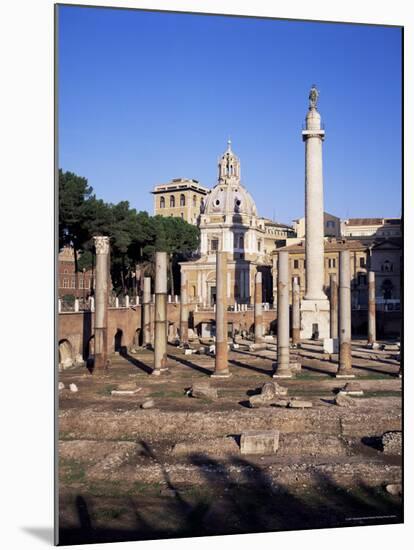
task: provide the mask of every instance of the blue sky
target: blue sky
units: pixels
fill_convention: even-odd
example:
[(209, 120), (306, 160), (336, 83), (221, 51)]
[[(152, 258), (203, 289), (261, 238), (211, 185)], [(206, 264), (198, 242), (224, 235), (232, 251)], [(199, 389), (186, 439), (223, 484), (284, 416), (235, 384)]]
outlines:
[(399, 28), (182, 14), (61, 6), (59, 10), (59, 166), (88, 178), (98, 197), (111, 202), (128, 200), (133, 207), (153, 213), (152, 186), (179, 177), (195, 178), (208, 188), (216, 184), (218, 156), (225, 150), (229, 135), (241, 162), (242, 181), (254, 197), (260, 214), (287, 223), (304, 214), (304, 145), (301, 139), (301, 129), (307, 110), (309, 89), (313, 82), (320, 88), (319, 108), (325, 125), (324, 160), (325, 210), (341, 217), (399, 216), (401, 211), (401, 32)]

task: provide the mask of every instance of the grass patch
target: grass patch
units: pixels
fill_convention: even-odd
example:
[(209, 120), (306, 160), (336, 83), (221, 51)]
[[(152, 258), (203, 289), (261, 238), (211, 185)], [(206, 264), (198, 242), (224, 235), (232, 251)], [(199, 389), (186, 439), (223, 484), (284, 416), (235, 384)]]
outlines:
[(117, 388), (117, 385), (113, 384), (108, 384), (110, 385), (107, 385), (103, 388), (99, 389), (97, 392), (98, 395), (107, 396), (111, 395), (111, 392)]
[(160, 390), (158, 391), (153, 392), (149, 395), (152, 397), (159, 398), (173, 398), (186, 397), (184, 391), (176, 391)]
[(73, 483), (78, 483), (84, 481), (86, 476), (85, 471), (83, 465), (79, 462), (73, 459), (60, 459), (59, 468), (60, 478), (64, 483), (69, 485)]

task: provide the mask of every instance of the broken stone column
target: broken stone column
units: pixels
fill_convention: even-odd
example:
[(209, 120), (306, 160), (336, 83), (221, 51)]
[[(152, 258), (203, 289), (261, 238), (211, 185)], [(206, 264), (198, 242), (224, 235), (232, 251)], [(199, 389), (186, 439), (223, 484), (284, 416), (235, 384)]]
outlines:
[(185, 347), (188, 346), (188, 285), (187, 276), (185, 272), (181, 268), (181, 289), (180, 312), (180, 344)]
[(339, 364), (336, 378), (354, 378), (352, 371), (351, 336), (351, 287), (350, 254), (349, 250), (340, 250), (339, 266), (340, 270), (339, 281)]
[(338, 289), (337, 278), (336, 274), (331, 274), (330, 277), (330, 339), (338, 339)]
[(263, 337), (263, 322), (262, 299), (262, 272), (257, 272), (255, 276), (255, 288), (254, 301), (255, 299), (254, 308), (254, 339), (255, 343), (261, 342)]
[(290, 358), (289, 353), (289, 255), (288, 251), (280, 251), (278, 254), (278, 291), (277, 302), (278, 306), (277, 319), (277, 363), (275, 372), (273, 378), (291, 378), (292, 374), (289, 363)]
[(129, 295), (125, 295), (125, 307), (128, 308), (129, 308), (130, 302), (130, 300)]
[(149, 347), (151, 344), (151, 315), (150, 311), (151, 303), (151, 277), (144, 277), (143, 300), (143, 317), (142, 315), (143, 323), (143, 347)]
[(215, 365), (215, 369), (212, 377), (226, 378), (231, 376), (228, 366), (228, 354), (227, 331), (227, 253), (223, 251), (218, 251), (216, 257), (216, 297), (217, 303), (215, 308), (216, 330)]
[(74, 306), (74, 310), (75, 312), (79, 312), (79, 299), (77, 298), (75, 298)]
[(154, 322), (155, 326), (154, 345), (154, 369), (152, 374), (159, 375), (164, 371), (168, 370), (167, 363), (167, 252), (156, 252), (155, 263), (155, 309)]
[(104, 371), (107, 367), (107, 328), (108, 306), (109, 245), (109, 236), (94, 236), (94, 242), (96, 253), (95, 311), (94, 336), (94, 366), (97, 370)]
[(373, 271), (369, 271), (368, 274), (368, 344), (373, 345), (376, 341), (376, 305), (375, 278), (375, 274)]
[(294, 277), (292, 285), (292, 344), (296, 346), (300, 341), (300, 289), (297, 277)]

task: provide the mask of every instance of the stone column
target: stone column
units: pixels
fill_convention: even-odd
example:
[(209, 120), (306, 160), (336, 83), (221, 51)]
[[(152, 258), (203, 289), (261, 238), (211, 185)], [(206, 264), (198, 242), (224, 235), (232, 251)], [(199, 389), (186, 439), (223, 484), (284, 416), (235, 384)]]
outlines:
[(167, 252), (156, 252), (155, 261), (155, 310), (154, 321), (155, 325), (154, 346), (154, 369), (152, 374), (159, 375), (164, 371), (168, 370), (167, 363)]
[(228, 366), (227, 317), (227, 253), (223, 251), (219, 251), (216, 255), (216, 306), (215, 310), (216, 328), (215, 361), (215, 370), (211, 377), (223, 378), (227, 378), (231, 376)]
[(181, 288), (180, 311), (180, 341), (181, 345), (185, 347), (188, 346), (188, 287), (187, 274), (181, 269)]
[(300, 341), (300, 289), (297, 277), (294, 276), (292, 284), (292, 344), (296, 346)]
[(262, 272), (257, 272), (255, 276), (254, 311), (254, 337), (255, 343), (261, 342), (263, 338), (263, 322), (262, 299)]
[(314, 337), (317, 331), (319, 339), (329, 338), (329, 303), (323, 289), (324, 285), (324, 216), (322, 144), (326, 134), (321, 125), (321, 117), (317, 109), (318, 90), (312, 86), (309, 97), (310, 102), (306, 120), (306, 126), (302, 133), (302, 138), (305, 143), (305, 248), (306, 270), (306, 292), (301, 304), (302, 315), (301, 322), (302, 326), (301, 335), (303, 339)]
[(143, 300), (143, 304), (142, 308), (143, 310), (142, 315), (143, 337), (143, 347), (149, 347), (151, 344), (151, 310), (150, 312), (151, 304), (151, 277), (144, 277)]
[(273, 254), (272, 261), (272, 283), (273, 303), (273, 308), (275, 308), (276, 310), (277, 304), (277, 256)]
[(368, 344), (373, 345), (376, 341), (376, 300), (375, 277), (375, 272), (369, 270), (368, 275)]
[(278, 306), (277, 317), (277, 363), (275, 372), (273, 375), (274, 378), (291, 378), (292, 374), (289, 363), (290, 359), (289, 350), (289, 255), (288, 251), (280, 251), (278, 254), (278, 293), (277, 302)]
[(315, 106), (310, 108), (306, 118), (306, 129), (301, 133), (305, 144), (305, 244), (306, 266), (306, 300), (326, 300), (327, 298), (323, 291), (324, 279), (324, 219), (323, 196), (322, 153), (322, 143), (324, 139), (325, 133), (321, 126), (321, 118)]
[(330, 274), (330, 339), (338, 339), (338, 293), (337, 274)]
[(354, 378), (355, 376), (352, 371), (351, 336), (351, 287), (350, 254), (349, 250), (340, 250), (339, 266), (340, 270), (339, 281), (339, 362), (336, 378)]
[(107, 328), (108, 306), (108, 289), (109, 259), (109, 236), (95, 236), (94, 241), (96, 252), (95, 310), (94, 337), (94, 366), (97, 370), (102, 371), (107, 369)]

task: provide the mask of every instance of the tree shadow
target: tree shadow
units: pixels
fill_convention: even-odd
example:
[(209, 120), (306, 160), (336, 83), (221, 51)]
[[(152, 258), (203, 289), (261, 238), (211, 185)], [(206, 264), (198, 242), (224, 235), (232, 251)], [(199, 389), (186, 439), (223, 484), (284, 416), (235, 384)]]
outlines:
[[(196, 468), (197, 483), (190, 486), (191, 480), (185, 485), (173, 483), (168, 466), (156, 456), (148, 442), (140, 441), (144, 454), (160, 468), (164, 486), (168, 489), (168, 496), (160, 494), (156, 498), (140, 491), (119, 496), (120, 503), (130, 511), (135, 523), (128, 528), (97, 527), (94, 521), (93, 507), (87, 495), (77, 495), (74, 502), (78, 519), (77, 527), (61, 527), (59, 545), (90, 543), (206, 536), (339, 527), (357, 525), (373, 525), (403, 522), (403, 512), (401, 500), (386, 493), (382, 487), (373, 487), (351, 473), (343, 485), (339, 485), (333, 476), (314, 471), (313, 482), (305, 484), (296, 476), (296, 483), (283, 481), (283, 476), (257, 463), (257, 458), (234, 456), (219, 460), (200, 452), (188, 455), (187, 464)], [(239, 442), (239, 434), (230, 434), (232, 438)], [(167, 526), (163, 522), (166, 518), (171, 522)]]

